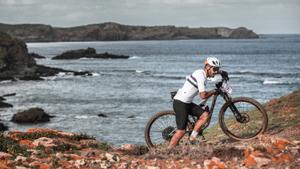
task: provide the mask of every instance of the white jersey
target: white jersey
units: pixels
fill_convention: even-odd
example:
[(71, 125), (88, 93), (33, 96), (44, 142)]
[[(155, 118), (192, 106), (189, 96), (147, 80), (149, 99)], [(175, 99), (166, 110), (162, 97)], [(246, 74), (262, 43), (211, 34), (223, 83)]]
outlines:
[(207, 82), (207, 77), (205, 71), (202, 69), (198, 69), (192, 73), (192, 75), (186, 77), (186, 80), (182, 88), (178, 90), (177, 94), (174, 97), (174, 99), (181, 101), (185, 103), (191, 103), (194, 97), (199, 93), (205, 91), (205, 87)]

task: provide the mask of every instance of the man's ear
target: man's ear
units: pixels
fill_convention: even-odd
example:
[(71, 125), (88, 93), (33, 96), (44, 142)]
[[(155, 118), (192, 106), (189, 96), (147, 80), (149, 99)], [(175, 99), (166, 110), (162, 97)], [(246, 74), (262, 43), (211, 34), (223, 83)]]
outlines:
[(208, 65), (206, 64), (204, 67), (204, 69), (207, 69)]

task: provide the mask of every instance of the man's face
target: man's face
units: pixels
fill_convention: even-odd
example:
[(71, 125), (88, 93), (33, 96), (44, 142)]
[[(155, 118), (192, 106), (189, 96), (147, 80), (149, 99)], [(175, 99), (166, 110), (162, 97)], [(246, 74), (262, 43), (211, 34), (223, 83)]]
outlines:
[(213, 77), (218, 73), (219, 69), (219, 67), (208, 66), (207, 68), (208, 72), (207, 70), (208, 74), (208, 77)]

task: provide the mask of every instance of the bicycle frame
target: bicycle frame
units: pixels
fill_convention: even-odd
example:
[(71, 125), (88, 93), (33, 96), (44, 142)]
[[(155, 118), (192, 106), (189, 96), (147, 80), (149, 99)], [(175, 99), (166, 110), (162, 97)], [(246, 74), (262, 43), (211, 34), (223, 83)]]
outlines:
[[(209, 125), (211, 121), (211, 119), (215, 106), (218, 96), (221, 95), (225, 101), (225, 103), (231, 100), (231, 97), (226, 93), (218, 89), (216, 90), (220, 91), (216, 93), (218, 94), (215, 94), (209, 97), (205, 100), (200, 103), (199, 106), (203, 107), (204, 105), (207, 101), (208, 100), (212, 97), (213, 97), (213, 99), (211, 105), (209, 109), (209, 116), (206, 123), (202, 126), (199, 132), (200, 133), (202, 133), (204, 129), (206, 129)], [(242, 117), (238, 111), (233, 104), (232, 108), (233, 107), (232, 109), (234, 109), (233, 112), (238, 112), (233, 114), (237, 117)], [(198, 119), (194, 116), (192, 116), (193, 122), (191, 123), (195, 124), (195, 123), (197, 120)], [(238, 119), (240, 118), (236, 118)]]
[[(209, 97), (198, 105), (202, 107), (206, 105), (203, 104), (212, 97), (213, 97), (213, 99), (211, 105), (209, 109), (209, 116), (206, 123), (202, 126), (199, 132), (199, 133), (203, 133), (201, 132), (208, 127), (211, 121), (211, 119), (213, 112), (217, 99), (219, 95), (220, 94), (217, 94), (213, 95)], [(195, 124), (197, 120), (198, 119), (194, 116), (192, 116), (193, 122), (191, 123)]]
[[(225, 103), (231, 101), (231, 97), (225, 92), (222, 91), (217, 88), (218, 91), (217, 94), (215, 94), (209, 97), (205, 100), (200, 103), (199, 106), (203, 107), (206, 102), (207, 102), (212, 96), (213, 98), (209, 111), (209, 116), (206, 123), (202, 126), (199, 132), (201, 135), (203, 131), (204, 130), (210, 125), (211, 119), (215, 106), (218, 96), (221, 95), (225, 101)], [(244, 122), (245, 118), (243, 117), (233, 103), (230, 107), (231, 110), (236, 118), (238, 122)], [(195, 116), (192, 116), (193, 121), (192, 124), (194, 125), (196, 123), (197, 119)], [(189, 122), (191, 123), (190, 120)]]

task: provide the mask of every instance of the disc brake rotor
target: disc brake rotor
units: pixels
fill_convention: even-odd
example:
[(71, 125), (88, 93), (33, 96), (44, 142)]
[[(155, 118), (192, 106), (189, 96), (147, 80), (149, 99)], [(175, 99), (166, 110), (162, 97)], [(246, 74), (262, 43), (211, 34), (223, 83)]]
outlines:
[(250, 118), (248, 114), (246, 113), (241, 113), (242, 120), (241, 118), (242, 123), (248, 123), (250, 120)]

